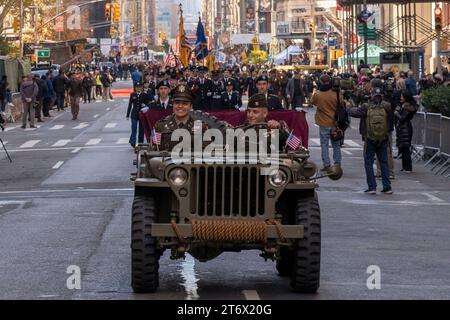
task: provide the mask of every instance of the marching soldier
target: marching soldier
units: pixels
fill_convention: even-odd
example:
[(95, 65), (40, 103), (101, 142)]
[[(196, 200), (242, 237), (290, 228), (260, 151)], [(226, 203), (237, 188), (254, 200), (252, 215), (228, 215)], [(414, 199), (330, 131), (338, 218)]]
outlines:
[(283, 110), (282, 104), (281, 101), (278, 96), (271, 94), (269, 94), (268, 90), (269, 80), (267, 76), (265, 75), (261, 75), (263, 76), (258, 77), (256, 81), (256, 85), (258, 90), (258, 94), (262, 94), (266, 97), (268, 104), (269, 111), (270, 110)]
[(205, 110), (210, 109), (212, 83), (211, 80), (205, 78), (205, 74), (209, 68), (205, 67), (199, 67), (199, 77), (196, 81), (194, 87), (195, 100), (194, 105), (194, 109), (199, 110)]
[(170, 151), (180, 142), (176, 141), (171, 141), (171, 136), (174, 131), (178, 129), (186, 129), (193, 135), (196, 130), (202, 130), (202, 132), (206, 131), (208, 128), (206, 124), (202, 124), (201, 128), (197, 128), (193, 119), (190, 114), (193, 107), (194, 97), (190, 89), (184, 85), (178, 85), (173, 92), (173, 114), (159, 121), (155, 124), (155, 128), (156, 134), (160, 135), (160, 141), (159, 150), (164, 151)]
[(129, 141), (130, 145), (134, 148), (136, 145), (136, 136), (138, 133), (138, 143), (144, 143), (144, 128), (139, 122), (139, 113), (144, 106), (145, 108), (145, 103), (147, 98), (145, 94), (142, 93), (142, 85), (139, 81), (135, 85), (135, 90), (130, 96), (129, 103), (126, 116), (127, 120), (131, 118), (131, 133)]
[(222, 103), (222, 94), (225, 90), (225, 86), (223, 82), (219, 79), (220, 76), (218, 71), (213, 71), (212, 74), (211, 96), (211, 109), (215, 110), (219, 110), (223, 108)]
[(250, 98), (255, 94), (257, 93), (256, 81), (257, 79), (257, 73), (256, 71), (252, 71), (252, 76), (247, 78), (246, 81), (244, 89), (248, 94), (249, 99)]
[(157, 87), (158, 95), (156, 99), (149, 106), (150, 109), (155, 110), (163, 111), (164, 110), (172, 110), (173, 108), (173, 99), (169, 96), (170, 90), (170, 85), (168, 80), (161, 80)]
[(222, 93), (221, 98), (222, 109), (233, 110), (239, 110), (242, 106), (242, 101), (241, 96), (240, 96), (238, 91), (233, 90), (233, 82), (229, 80), (226, 84), (226, 92)]

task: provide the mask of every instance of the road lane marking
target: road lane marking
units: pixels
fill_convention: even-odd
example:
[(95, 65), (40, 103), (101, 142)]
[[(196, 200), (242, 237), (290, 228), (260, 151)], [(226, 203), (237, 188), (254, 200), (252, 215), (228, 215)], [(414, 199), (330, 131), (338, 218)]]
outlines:
[(187, 254), (182, 264), (181, 274), (183, 279), (183, 285), (187, 294), (186, 300), (196, 300), (200, 298), (197, 292), (198, 288), (197, 283), (200, 280), (196, 277), (195, 268), (194, 270), (195, 262), (194, 258), (191, 255)]
[(440, 198), (429, 193), (423, 193), (421, 194), (427, 197), (432, 201), (437, 202), (444, 202), (444, 200), (440, 199)]
[(341, 149), (342, 152), (348, 155), (352, 155), (353, 154), (349, 151), (344, 149)]
[(117, 125), (117, 123), (109, 123), (105, 125), (105, 129), (111, 129), (116, 127)]
[(89, 126), (89, 124), (85, 122), (83, 122), (81, 123), (77, 126), (71, 129), (81, 129), (85, 128)]
[[(379, 200), (375, 199), (371, 200), (359, 200), (357, 199), (351, 200), (344, 199), (341, 201), (353, 204), (368, 205), (389, 205), (412, 206), (425, 206), (429, 205), (444, 206), (450, 206), (450, 203), (443, 202), (439, 202), (419, 201), (407, 200), (397, 201)], [(380, 195), (383, 197), (388, 197), (390, 196), (384, 195)]]
[(108, 107), (107, 109), (106, 107), (106, 111), (110, 111), (112, 109)]
[(320, 146), (320, 139), (310, 139), (311, 141), (312, 142), (317, 145)]
[(103, 192), (107, 191), (110, 192), (123, 191), (127, 191), (131, 192), (135, 190), (134, 188), (122, 188), (100, 189), (90, 189), (79, 188), (75, 189), (63, 189), (57, 190), (59, 189), (45, 190), (28, 190), (6, 191), (0, 191), (0, 194), (8, 194), (35, 193), (40, 193), (59, 192), (65, 193), (68, 192)]
[(21, 148), (31, 148), (35, 146), (35, 145), (41, 141), (42, 140), (32, 140), (28, 141), (20, 146), (18, 147)]
[(13, 127), (9, 127), (5, 128), (5, 130), (3, 131), (7, 132), (15, 129), (21, 127), (19, 126), (15, 126)]
[(345, 140), (345, 145), (352, 147), (356, 147), (360, 148), (362, 147), (361, 145), (357, 143), (352, 140)]
[(93, 116), (94, 119), (100, 116), (98, 115), (100, 114), (97, 114)]
[(3, 141), (4, 146), (5, 145), (8, 144), (8, 141)]
[(246, 299), (247, 300), (261, 300), (256, 290), (243, 290), (242, 292)]
[(52, 168), (54, 169), (58, 169), (63, 165), (64, 161), (60, 161), (56, 163)]
[(102, 138), (98, 138), (100, 139), (91, 139), (84, 145), (95, 145), (99, 144), (102, 140)]
[(79, 147), (75, 149), (70, 153), (76, 153), (80, 151), (82, 149)]
[(129, 139), (127, 138), (121, 138), (115, 143), (118, 144), (127, 144), (129, 143)]
[(54, 145), (53, 143), (52, 147), (62, 147), (67, 145), (71, 140), (61, 140), (57, 141)]
[(36, 126), (36, 128), (26, 128), (25, 131), (34, 131), (41, 127), (42, 126), (37, 125), (39, 126)]
[(316, 124), (313, 125), (318, 128), (320, 127)]
[(51, 126), (50, 130), (59, 130), (63, 128), (65, 126), (63, 125), (56, 125), (52, 127)]

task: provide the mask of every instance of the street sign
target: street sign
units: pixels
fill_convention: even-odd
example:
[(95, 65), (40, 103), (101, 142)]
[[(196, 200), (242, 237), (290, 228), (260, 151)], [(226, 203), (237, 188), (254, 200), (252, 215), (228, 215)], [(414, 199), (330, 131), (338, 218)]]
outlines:
[(39, 49), (37, 53), (37, 56), (40, 58), (46, 58), (50, 57), (50, 49), (48, 48), (44, 48), (46, 49)]
[[(366, 35), (367, 33), (367, 40), (376, 40), (376, 29), (374, 28), (367, 28)], [(358, 34), (360, 37), (364, 37), (364, 33), (365, 23), (360, 23), (362, 22), (358, 23)]]
[(55, 20), (54, 30), (58, 32), (64, 32), (64, 17), (62, 16), (58, 17)]

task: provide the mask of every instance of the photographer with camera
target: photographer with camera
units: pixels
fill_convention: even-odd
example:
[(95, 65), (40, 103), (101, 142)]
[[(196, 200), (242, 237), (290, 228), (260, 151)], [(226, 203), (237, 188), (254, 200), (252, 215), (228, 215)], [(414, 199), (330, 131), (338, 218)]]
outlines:
[(315, 122), (319, 127), (321, 151), (323, 167), (320, 171), (327, 172), (330, 170), (331, 166), (329, 155), (329, 148), (330, 138), (333, 149), (333, 156), (334, 164), (340, 166), (342, 157), (341, 152), (341, 140), (343, 137), (343, 132), (341, 137), (335, 136), (333, 139), (331, 134), (336, 135), (339, 131), (336, 122), (336, 117), (338, 109), (338, 105), (344, 102), (342, 94), (333, 87), (333, 83), (331, 77), (324, 73), (319, 79), (319, 89), (314, 92), (311, 100), (311, 104), (317, 107), (315, 118)]

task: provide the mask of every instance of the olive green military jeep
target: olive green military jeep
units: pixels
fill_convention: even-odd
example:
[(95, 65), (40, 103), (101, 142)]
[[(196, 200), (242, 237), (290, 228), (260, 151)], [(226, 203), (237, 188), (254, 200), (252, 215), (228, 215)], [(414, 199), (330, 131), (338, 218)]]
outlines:
[[(267, 164), (252, 164), (237, 160), (233, 163), (214, 164), (198, 163), (180, 164), (172, 160), (170, 152), (155, 151), (149, 143), (136, 146), (137, 158), (135, 162), (137, 170), (131, 177), (135, 185), (135, 196), (133, 205), (131, 226), (132, 286), (135, 293), (155, 292), (159, 284), (159, 260), (165, 249), (171, 249), (171, 259), (183, 258), (186, 252), (203, 262), (213, 259), (223, 252), (238, 252), (242, 250), (260, 250), (263, 258), (276, 261), (276, 268), (281, 276), (290, 276), (292, 289), (296, 292), (315, 293), (319, 287), (320, 276), (321, 230), (320, 208), (316, 191), (318, 178), (316, 165), (309, 160), (309, 150), (303, 149), (294, 153), (279, 154), (278, 169), (267, 175), (260, 174)], [(334, 166), (327, 175), (334, 180), (341, 179), (342, 169)], [(209, 123), (221, 123), (209, 116)]]

